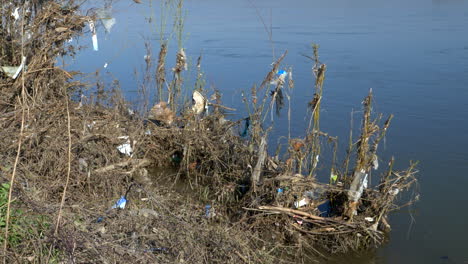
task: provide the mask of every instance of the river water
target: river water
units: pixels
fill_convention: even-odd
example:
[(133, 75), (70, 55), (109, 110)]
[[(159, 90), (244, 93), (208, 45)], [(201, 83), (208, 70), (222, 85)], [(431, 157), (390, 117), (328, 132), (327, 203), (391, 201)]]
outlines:
[[(210, 0), (185, 0), (184, 5), (185, 23), (183, 44), (191, 62), (195, 62), (199, 54), (203, 54), (202, 67), (209, 86), (214, 86), (222, 91), (224, 104), (238, 109), (236, 115), (241, 116), (245, 113), (241, 99), (242, 91), (249, 92), (253, 83), (259, 84), (270, 69), (270, 64), (285, 50), (290, 51), (283, 64), (292, 67), (296, 86), (292, 95), (291, 135), (303, 137), (306, 124), (306, 108), (313, 95), (311, 61), (301, 54), (311, 54), (311, 42), (320, 44), (320, 59), (327, 67), (321, 118), (321, 129), (339, 137), (342, 146), (347, 144), (351, 110), (360, 110), (362, 100), (371, 87), (375, 95), (375, 111), (395, 115), (380, 156), (385, 161), (394, 154), (397, 168), (405, 168), (411, 160), (418, 161), (421, 200), (414, 206), (391, 215), (392, 230), (389, 243), (375, 252), (336, 257), (335, 263), (468, 263), (468, 120), (468, 2), (463, 0), (401, 1), (337, 1), (297, 0), (293, 1), (259, 0), (218, 1)], [(141, 5), (129, 0), (111, 3), (116, 23), (109, 34), (105, 34), (103, 28), (98, 28), (99, 51), (93, 51), (90, 36), (85, 35), (73, 42), (87, 46), (67, 67), (89, 73), (99, 70), (105, 78), (118, 79), (126, 97), (138, 103), (135, 71), (142, 73), (144, 67), (145, 41), (151, 42), (153, 57), (159, 52), (160, 1), (144, 1)], [(287, 135), (286, 114), (277, 118), (273, 136)], [(177, 40), (171, 38), (168, 62), (173, 65)], [(261, 20), (272, 30), (272, 43)], [(102, 8), (103, 2), (90, 0), (90, 4)], [(194, 74), (187, 74), (186, 81), (194, 83)], [(168, 23), (166, 32), (171, 33), (172, 22)]]

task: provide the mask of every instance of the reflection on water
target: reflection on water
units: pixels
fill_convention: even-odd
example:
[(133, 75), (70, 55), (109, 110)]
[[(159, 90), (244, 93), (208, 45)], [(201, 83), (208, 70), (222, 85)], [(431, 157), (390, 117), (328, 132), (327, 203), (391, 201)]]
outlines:
[[(292, 66), (296, 85), (292, 98), (292, 136), (303, 136), (307, 103), (313, 96), (310, 61), (301, 54), (311, 54), (310, 42), (320, 44), (321, 59), (328, 67), (324, 90), (322, 130), (338, 136), (343, 145), (347, 140), (350, 111), (358, 109), (369, 88), (373, 88), (376, 100), (376, 111), (396, 115), (388, 134), (382, 159), (386, 160), (392, 155), (396, 156), (397, 166), (404, 168), (409, 160), (419, 160), (422, 199), (410, 212), (405, 210), (392, 216), (393, 229), (390, 243), (375, 253), (365, 253), (352, 256), (339, 257), (332, 263), (451, 263), (467, 263), (468, 257), (466, 221), (468, 214), (463, 205), (468, 203), (465, 187), (468, 183), (466, 175), (468, 151), (468, 123), (466, 117), (468, 105), (468, 4), (462, 0), (442, 0), (405, 2), (347, 1), (323, 1), (301, 0), (288, 2), (260, 0), (254, 3), (265, 20), (272, 23), (274, 47), (277, 55), (287, 49), (289, 53), (284, 62), (286, 66)], [(244, 116), (241, 92), (250, 90), (251, 85), (262, 80), (274, 59), (267, 33), (250, 1), (186, 1), (186, 36), (183, 42), (192, 65), (199, 54), (203, 54), (202, 66), (209, 84), (218, 87), (223, 94), (224, 104), (239, 109), (235, 116)], [(147, 19), (153, 10), (153, 21), (159, 21), (159, 3), (135, 5), (130, 1), (119, 1), (113, 5), (116, 22), (110, 34), (99, 34), (99, 53), (88, 49), (80, 53), (70, 68), (92, 73), (98, 69), (118, 79), (128, 98), (137, 101), (135, 71), (144, 71), (144, 39), (152, 39), (153, 55), (159, 51), (157, 22), (150, 24)], [(287, 115), (283, 114), (278, 120), (272, 136), (287, 135)], [(173, 63), (177, 41), (171, 41), (168, 62)], [(86, 35), (79, 39), (79, 44), (91, 46), (91, 38)], [(186, 83), (194, 82), (193, 74), (187, 74)], [(410, 227), (412, 216), (416, 222)]]

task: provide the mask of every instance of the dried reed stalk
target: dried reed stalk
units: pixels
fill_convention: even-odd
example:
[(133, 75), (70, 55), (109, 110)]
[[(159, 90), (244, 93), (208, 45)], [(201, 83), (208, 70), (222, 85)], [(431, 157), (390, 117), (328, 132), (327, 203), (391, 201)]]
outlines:
[(156, 71), (156, 81), (158, 89), (159, 102), (160, 101), (162, 101), (162, 95), (163, 87), (166, 82), (165, 62), (167, 54), (167, 42), (164, 41), (161, 45), (161, 46), (158, 59), (158, 63)]
[[(5, 256), (3, 260), (4, 264), (6, 264), (7, 258), (7, 252), (9, 229), (9, 223), (11, 211), (11, 207), (12, 195), (14, 187), (14, 184), (16, 176), (16, 172), (19, 161), (19, 157), (21, 152), (23, 136), (25, 123), (26, 105), (25, 75), (24, 70), (21, 76), (21, 98), (19, 98), (19, 103), (21, 106), (22, 115), (21, 113), (21, 120), (20, 133), (18, 139), (18, 144), (16, 156), (12, 174), (10, 181), (10, 186), (8, 196), (6, 217), (5, 236), (4, 244), (3, 248), (4, 250)], [(24, 6), (21, 18), (21, 36), (22, 40), (21, 45), (21, 57), (25, 56), (24, 55), (24, 45), (23, 41), (24, 31)]]

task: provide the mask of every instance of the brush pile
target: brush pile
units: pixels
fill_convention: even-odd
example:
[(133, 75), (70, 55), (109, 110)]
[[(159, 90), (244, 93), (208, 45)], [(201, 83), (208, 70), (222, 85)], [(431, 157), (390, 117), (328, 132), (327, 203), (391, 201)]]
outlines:
[[(290, 139), (283, 159), (267, 155), (268, 135), (273, 123), (266, 122), (266, 117), (282, 110), (294, 84), (291, 71), (280, 71), (280, 65), (286, 54), (280, 57), (259, 87), (252, 87), (251, 98), (245, 98), (249, 116), (236, 122), (225, 120), (223, 112), (231, 109), (222, 105), (219, 92), (208, 101), (202, 80), (197, 80), (196, 90), (192, 91), (195, 103), (192, 107), (177, 105), (183, 84), (183, 73), (186, 69), (186, 55), (183, 49), (179, 49), (173, 80), (166, 87), (172, 104), (159, 103), (147, 119), (131, 112), (117, 90), (108, 88), (104, 100), (101, 92), (84, 96), (81, 92), (88, 85), (73, 81), (74, 74), (57, 66), (57, 58), (66, 55), (73, 56), (76, 51), (67, 41), (80, 35), (93, 18), (78, 14), (79, 7), (70, 2), (60, 4), (54, 1), (16, 1), (4, 5), (1, 10), (0, 43), (0, 129), (0, 183), (9, 195), (0, 196), (1, 256), (8, 262), (58, 263), (64, 261), (87, 263), (217, 263), (280, 262), (312, 260), (327, 252), (345, 252), (375, 247), (383, 243), (390, 227), (386, 217), (388, 213), (416, 200), (406, 194), (404, 203), (397, 203), (402, 193), (415, 185), (415, 165), (402, 172), (393, 171), (393, 158), (377, 184), (370, 185), (372, 170), (378, 168), (377, 146), (387, 131), (391, 117), (380, 126), (381, 115), (374, 119), (371, 110), (372, 92), (364, 99), (364, 114), (360, 138), (351, 143), (341, 169), (336, 166), (336, 147), (333, 157), (329, 183), (318, 183), (316, 177), (321, 144), (325, 140), (337, 144), (336, 139), (319, 130), (319, 113), (326, 67), (318, 61), (318, 51), (314, 49), (316, 94), (311, 103), (311, 122), (304, 138)], [(154, 70), (160, 101), (163, 101), (167, 49), (165, 41), (161, 47), (159, 62)]]

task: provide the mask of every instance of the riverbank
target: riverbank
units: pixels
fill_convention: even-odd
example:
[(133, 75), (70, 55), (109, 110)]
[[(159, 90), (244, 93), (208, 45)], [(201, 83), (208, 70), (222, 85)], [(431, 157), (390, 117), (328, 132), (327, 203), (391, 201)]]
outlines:
[[(263, 81), (245, 98), (251, 115), (238, 121), (226, 121), (221, 95), (209, 96), (202, 86), (196, 86), (193, 93), (195, 105), (169, 104), (167, 110), (153, 109), (153, 116), (132, 113), (118, 91), (107, 89), (85, 96), (77, 92), (87, 84), (71, 81), (74, 74), (56, 66), (55, 59), (67, 53), (73, 54), (74, 49), (64, 44), (95, 18), (77, 15), (75, 6), (49, 2), (42, 5), (23, 7), (13, 4), (1, 14), (13, 14), (18, 6), (18, 18), (10, 16), (2, 28), (2, 34), (11, 36), (2, 41), (2, 63), (17, 67), (12, 77), (5, 73), (1, 77), (1, 143), (3, 198), (1, 207), (5, 225), (3, 256), (9, 262), (60, 262), (66, 260), (76, 262), (213, 263), (312, 261), (326, 254), (363, 250), (381, 245), (390, 226), (386, 219), (388, 213), (407, 203), (398, 201), (402, 192), (416, 183), (414, 166), (403, 172), (394, 171), (390, 162), (378, 185), (367, 184), (373, 170), (378, 168), (377, 148), (390, 124), (391, 116), (383, 122), (381, 116), (372, 113), (372, 92), (365, 98), (362, 133), (351, 145), (341, 167), (334, 158), (330, 173), (330, 182), (320, 183), (315, 180), (322, 144), (336, 141), (319, 128), (321, 98), (327, 67), (318, 60), (318, 47), (314, 47), (315, 97), (310, 103), (310, 125), (303, 138), (289, 138), (286, 152), (281, 158), (267, 154), (269, 123), (264, 121), (275, 111), (281, 111), (294, 84), (291, 70), (282, 70), (281, 62), (286, 53), (275, 62)], [(173, 79), (167, 87), (172, 102), (177, 102), (177, 87), (182, 87), (185, 52), (179, 49)], [(189, 195), (177, 191), (178, 184), (182, 184)], [(165, 69), (164, 58), (159, 60), (158, 69)], [(202, 108), (198, 107), (196, 98), (201, 98)], [(167, 78), (161, 74), (154, 78)]]

